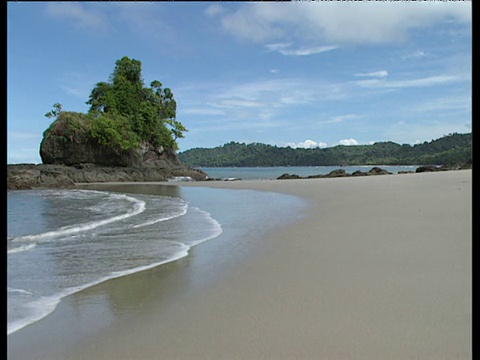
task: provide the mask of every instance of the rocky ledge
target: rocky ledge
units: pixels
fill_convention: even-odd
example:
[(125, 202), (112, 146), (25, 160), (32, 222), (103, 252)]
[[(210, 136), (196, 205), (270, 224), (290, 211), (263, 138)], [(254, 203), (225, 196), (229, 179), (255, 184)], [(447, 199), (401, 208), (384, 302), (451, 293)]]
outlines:
[(363, 176), (378, 175), (393, 174), (385, 170), (378, 167), (374, 167), (367, 172), (359, 171), (359, 170), (352, 173), (348, 173), (343, 169), (338, 169), (334, 170), (327, 174), (323, 175), (313, 175), (305, 177), (300, 176), (295, 174), (291, 174), (285, 173), (276, 179), (282, 180), (287, 179), (301, 179), (324, 178), (344, 177), (353, 176)]
[(182, 164), (165, 166), (166, 167), (109, 167), (92, 164), (80, 164), (73, 166), (46, 164), (16, 164), (12, 165), (7, 165), (7, 189), (11, 190), (15, 190), (39, 188), (63, 188), (74, 187), (75, 183), (106, 182), (133, 182), (164, 181), (173, 180), (177, 178), (182, 178), (182, 180), (206, 180), (209, 176), (200, 170), (187, 167)]
[[(362, 176), (381, 175), (392, 174), (392, 173), (378, 167), (374, 167), (367, 172), (360, 171), (356, 171), (352, 173), (348, 173), (342, 169), (337, 169), (332, 171), (328, 174), (322, 175), (313, 175), (305, 177), (300, 176), (295, 174), (290, 174), (286, 173), (277, 178), (281, 180), (290, 179), (300, 179), (323, 178), (345, 177), (354, 176)], [(418, 167), (415, 172), (417, 173), (426, 172), (432, 172), (454, 170), (469, 169), (473, 168), (471, 162), (458, 166), (435, 166), (431, 165), (423, 166)], [(402, 171), (398, 174), (413, 173), (413, 171)]]

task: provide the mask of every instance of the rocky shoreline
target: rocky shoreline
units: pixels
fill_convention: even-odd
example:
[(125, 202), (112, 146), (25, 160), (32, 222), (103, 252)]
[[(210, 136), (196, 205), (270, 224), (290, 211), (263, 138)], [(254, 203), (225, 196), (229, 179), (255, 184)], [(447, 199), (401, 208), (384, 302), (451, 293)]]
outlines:
[[(359, 170), (352, 173), (348, 173), (343, 169), (337, 169), (332, 171), (328, 174), (322, 175), (311, 175), (306, 177), (302, 177), (298, 175), (294, 174), (290, 174), (286, 173), (278, 177), (277, 180), (303, 179), (324, 178), (346, 177), (357, 176), (387, 175), (392, 173), (378, 167), (374, 167), (367, 172), (364, 172)], [(472, 168), (471, 163), (460, 166), (455, 166), (451, 167), (447, 166), (435, 166), (433, 165), (421, 166), (416, 169), (415, 173), (428, 172), (432, 172), (453, 170), (470, 169)], [(414, 173), (413, 171), (402, 171), (397, 174)]]
[(162, 167), (141, 167), (137, 168), (129, 167), (108, 167), (91, 164), (80, 164), (73, 166), (46, 164), (14, 164), (12, 165), (7, 165), (7, 190), (24, 190), (36, 188), (65, 188), (74, 187), (76, 183), (105, 182), (128, 182), (165, 181), (171, 180), (177, 178), (181, 178), (185, 180), (194, 180), (199, 181), (208, 179), (208, 174), (200, 170), (187, 167), (181, 164)]
[[(46, 164), (15, 164), (7, 166), (7, 190), (25, 190), (37, 188), (72, 188), (77, 183), (106, 182), (150, 182), (178, 180), (185, 181), (206, 181), (221, 180), (211, 178), (201, 170), (188, 167), (182, 164), (159, 167), (109, 167), (92, 164), (80, 164), (73, 166)], [(348, 173), (343, 169), (336, 169), (325, 175), (313, 175), (304, 177), (294, 174), (284, 174), (277, 178), (279, 180), (325, 178), (360, 176), (388, 175), (392, 173), (378, 167), (374, 167), (367, 172), (359, 171)], [(471, 163), (458, 167), (436, 166), (421, 166), (416, 169), (415, 173), (467, 169), (471, 169)], [(406, 171), (401, 173), (414, 173), (411, 171)]]

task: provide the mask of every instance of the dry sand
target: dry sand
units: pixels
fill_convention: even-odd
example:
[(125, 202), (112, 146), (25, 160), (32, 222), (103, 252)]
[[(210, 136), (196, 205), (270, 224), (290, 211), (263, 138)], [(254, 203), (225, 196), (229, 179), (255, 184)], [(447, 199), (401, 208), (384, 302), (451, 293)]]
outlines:
[(302, 197), (310, 202), (309, 215), (295, 224), (270, 235), (262, 251), (224, 278), (191, 297), (181, 297), (166, 304), (147, 304), (149, 311), (143, 316), (131, 316), (78, 343), (65, 358), (90, 359), (433, 359), (472, 359), (472, 174), (470, 170), (445, 172), (328, 179), (188, 183), (181, 186), (201, 186), (282, 192)]

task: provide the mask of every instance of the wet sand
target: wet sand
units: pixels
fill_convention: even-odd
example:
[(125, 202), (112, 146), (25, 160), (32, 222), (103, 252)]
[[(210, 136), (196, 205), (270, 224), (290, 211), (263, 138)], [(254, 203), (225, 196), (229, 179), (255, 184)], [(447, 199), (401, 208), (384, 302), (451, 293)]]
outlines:
[[(472, 359), (472, 174), (470, 170), (446, 172), (324, 179), (180, 183), (166, 185), (199, 186), (281, 192), (301, 197), (309, 202), (308, 216), (281, 230), (269, 233), (258, 252), (196, 292), (187, 290), (182, 264), (188, 261), (188, 257), (170, 265), (170, 270), (159, 277), (154, 271), (114, 280), (91, 290), (97, 298), (108, 291), (117, 293), (116, 307), (122, 307), (112, 320), (104, 321), (100, 305), (87, 301), (88, 291), (62, 304), (56, 313), (68, 317), (75, 310), (83, 331), (74, 344), (58, 344), (58, 358), (67, 359)], [(212, 244), (204, 243), (197, 250), (207, 252)]]

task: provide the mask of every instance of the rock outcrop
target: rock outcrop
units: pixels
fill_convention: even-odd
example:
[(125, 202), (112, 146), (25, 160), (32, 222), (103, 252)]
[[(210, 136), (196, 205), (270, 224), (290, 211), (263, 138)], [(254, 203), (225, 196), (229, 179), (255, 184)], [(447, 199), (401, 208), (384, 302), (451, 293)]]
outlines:
[(110, 167), (131, 167), (135, 168), (146, 167), (160, 167), (177, 166), (181, 165), (180, 160), (174, 150), (161, 147), (155, 147), (145, 141), (138, 147), (127, 150), (122, 150), (117, 147), (109, 146), (102, 144), (92, 137), (87, 126), (88, 121), (82, 113), (73, 113), (75, 116), (59, 116), (45, 132), (44, 137), (40, 145), (40, 154), (43, 164), (62, 165), (73, 166), (87, 163)]
[(202, 171), (191, 168), (181, 163), (173, 149), (156, 148), (145, 142), (138, 147), (127, 150), (121, 150), (115, 147), (103, 145), (94, 139), (89, 133), (84, 115), (76, 113), (74, 118), (67, 116), (59, 116), (46, 132), (40, 146), (40, 154), (43, 164), (19, 164), (7, 166), (7, 189), (19, 189), (71, 187), (76, 183), (93, 182), (121, 182), (164, 181), (176, 178), (186, 180), (206, 180), (209, 176)]
[(344, 169), (338, 169), (334, 170), (327, 174), (323, 175), (311, 175), (306, 177), (302, 177), (298, 175), (294, 174), (290, 174), (286, 173), (276, 179), (282, 180), (291, 179), (303, 179), (326, 178), (346, 177), (353, 176), (361, 176), (380, 175), (393, 174), (385, 170), (378, 167), (374, 167), (367, 172), (363, 172), (358, 170), (351, 174), (346, 172)]
[(72, 187), (77, 183), (104, 182), (133, 182), (164, 181), (173, 180), (180, 178), (183, 180), (206, 180), (209, 176), (201, 170), (189, 168), (181, 164), (174, 166), (171, 165), (163, 167), (142, 167), (138, 168), (124, 167), (106, 167), (93, 164), (78, 164), (74, 166), (43, 164), (16, 164), (7, 166), (7, 189), (11, 190), (15, 190), (39, 188), (59, 188)]

